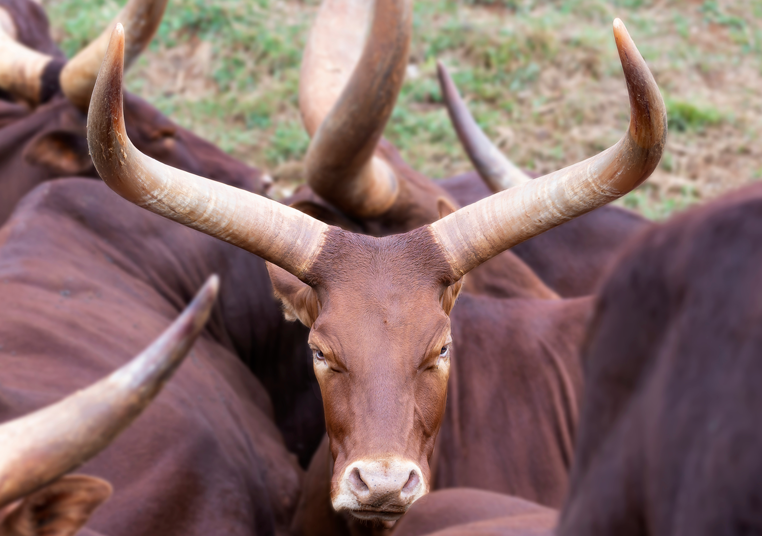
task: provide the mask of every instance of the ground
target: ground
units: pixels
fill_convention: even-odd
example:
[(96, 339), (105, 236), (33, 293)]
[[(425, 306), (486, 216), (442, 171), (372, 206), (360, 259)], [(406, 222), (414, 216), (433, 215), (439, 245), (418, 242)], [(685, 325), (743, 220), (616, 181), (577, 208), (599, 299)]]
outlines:
[[(664, 158), (651, 180), (619, 202), (655, 219), (762, 177), (762, 0), (717, 1), (605, 0), (420, 0), (415, 3), (414, 40), (404, 89), (385, 134), (417, 170), (439, 179), (470, 169), (442, 107), (435, 71), (436, 59), (446, 63), (482, 127), (513, 161), (524, 168), (545, 173), (584, 159), (614, 143), (628, 127), (628, 99), (611, 31), (613, 18), (621, 17), (653, 72), (667, 104), (670, 130)], [(126, 85), (177, 121), (242, 160), (267, 170), (279, 180), (280, 192), (288, 191), (293, 164), (302, 158), (309, 141), (303, 129), (297, 106), (299, 69), (303, 45), (318, 4), (317, 0), (171, 0), (159, 32), (150, 48), (131, 70)], [(124, 2), (111, 0), (44, 0), (57, 39), (70, 56), (99, 33)]]

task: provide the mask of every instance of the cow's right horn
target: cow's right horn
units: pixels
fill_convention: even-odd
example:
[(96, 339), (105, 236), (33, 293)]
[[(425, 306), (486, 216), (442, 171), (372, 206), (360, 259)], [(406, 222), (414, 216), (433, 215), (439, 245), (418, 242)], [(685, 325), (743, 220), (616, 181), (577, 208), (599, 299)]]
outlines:
[(430, 227), (443, 252), (447, 257), (455, 279), (508, 248), (621, 197), (639, 185), (651, 175), (661, 158), (667, 134), (667, 120), (666, 109), (657, 85), (648, 67), (621, 21), (617, 18), (614, 23), (614, 35), (630, 98), (630, 127), (618, 143), (592, 158), (493, 195), (461, 209), (434, 223)]
[(129, 201), (155, 213), (245, 249), (286, 270), (302, 280), (308, 279), (310, 267), (321, 248), (329, 226), (298, 211), (261, 196), (167, 166), (141, 153), (130, 142), (125, 129), (122, 102), (124, 35), (121, 25), (116, 26), (94, 90), (88, 116), (87, 133), (91, 157), (99, 174), (110, 188)]
[(61, 71), (60, 80), (61, 89), (71, 103), (83, 111), (87, 111), (92, 93), (101, 64), (106, 53), (111, 35), (117, 23), (121, 23), (126, 28), (125, 65), (129, 66), (139, 55), (150, 42), (161, 22), (168, 0), (130, 0), (129, 2), (100, 36), (70, 60)]
[(0, 508), (44, 486), (84, 463), (109, 445), (147, 407), (180, 364), (206, 323), (217, 294), (219, 282), (217, 276), (212, 276), (177, 320), (152, 344), (140, 355), (101, 381), (52, 405), (0, 426)]

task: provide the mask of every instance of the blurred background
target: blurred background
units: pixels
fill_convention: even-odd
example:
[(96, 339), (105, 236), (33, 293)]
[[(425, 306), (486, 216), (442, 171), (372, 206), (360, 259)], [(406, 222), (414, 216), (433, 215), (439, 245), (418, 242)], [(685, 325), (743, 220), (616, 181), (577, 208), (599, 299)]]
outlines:
[[(670, 130), (666, 151), (658, 169), (648, 182), (618, 202), (651, 218), (662, 219), (676, 211), (762, 177), (762, 0), (719, 1), (715, 0), (654, 1), (648, 0), (560, 0), (552, 2), (513, 0), (418, 0), (415, 5), (413, 46), (404, 89), (385, 133), (415, 169), (433, 178), (444, 178), (471, 169), (442, 106), (435, 70), (437, 59), (445, 61), (480, 124), (511, 160), (522, 167), (542, 174), (582, 160), (615, 143), (627, 127), (630, 108), (611, 29), (614, 17), (621, 17), (653, 72), (667, 104)], [(149, 50), (129, 72), (127, 86), (175, 120), (245, 162), (267, 170), (276, 180), (276, 192), (287, 193), (299, 179), (298, 166), (309, 140), (301, 125), (297, 102), (301, 54), (319, 0), (170, 0), (162, 25)], [(112, 0), (43, 0), (56, 39), (69, 57), (97, 35), (125, 3)]]

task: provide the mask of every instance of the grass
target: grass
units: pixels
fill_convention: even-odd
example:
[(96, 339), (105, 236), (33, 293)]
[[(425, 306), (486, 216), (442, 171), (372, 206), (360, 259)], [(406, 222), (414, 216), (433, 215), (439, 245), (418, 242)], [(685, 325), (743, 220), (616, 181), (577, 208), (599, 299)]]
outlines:
[[(414, 10), (414, 36), (407, 79), (385, 134), (416, 169), (434, 178), (447, 177), (470, 168), (443, 111), (436, 76), (436, 60), (444, 60), (485, 132), (519, 165), (543, 173), (583, 160), (617, 141), (628, 126), (628, 101), (611, 32), (613, 17), (622, 18), (652, 69), (665, 97), (671, 127), (666, 156), (650, 181), (620, 203), (656, 219), (759, 177), (762, 157), (762, 0), (666, 0), (554, 0), (417, 0)], [(301, 159), (309, 144), (298, 113), (298, 81), (302, 51), (318, 0), (172, 0), (154, 43), (128, 74), (127, 85), (174, 119), (246, 162), (274, 171)], [(111, 0), (43, 0), (60, 44), (70, 56), (99, 33), (124, 2)]]

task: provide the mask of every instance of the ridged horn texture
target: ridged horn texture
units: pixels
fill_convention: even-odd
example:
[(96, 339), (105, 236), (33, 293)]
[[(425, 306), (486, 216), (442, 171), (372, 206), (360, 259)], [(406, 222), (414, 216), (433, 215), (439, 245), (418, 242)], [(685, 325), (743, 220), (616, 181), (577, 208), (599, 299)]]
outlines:
[(110, 188), (129, 201), (150, 211), (245, 249), (285, 269), (300, 279), (304, 279), (323, 242), (328, 226), (298, 211), (261, 196), (179, 170), (159, 162), (139, 152), (128, 139), (124, 123), (122, 100), (124, 33), (119, 23), (113, 33), (106, 56), (95, 86), (89, 111), (87, 129), (90, 154), (99, 174)]
[(168, 0), (130, 0), (123, 9), (101, 35), (68, 62), (61, 72), (60, 79), (61, 89), (71, 103), (83, 111), (87, 110), (98, 73), (107, 49), (112, 31), (117, 23), (122, 23), (126, 30), (125, 63), (128, 67), (149, 44), (161, 22)]
[(92, 458), (105, 448), (138, 417), (156, 396), (181, 363), (208, 319), (219, 286), (218, 277), (212, 276), (177, 320), (140, 355), (104, 379), (52, 405), (0, 426), (0, 508), (48, 484)]
[[(412, 31), (412, 0), (375, 0), (371, 13), (371, 0), (325, 0), (322, 5), (306, 49), (301, 73), (300, 106), (305, 126), (312, 139), (305, 161), (305, 174), (308, 183), (316, 193), (350, 216), (361, 217), (375, 217), (387, 211), (397, 198), (399, 187), (396, 176), (386, 163), (373, 155), (391, 113), (404, 80)], [(358, 57), (366, 33), (362, 54)]]
[(503, 251), (536, 235), (621, 197), (643, 182), (653, 171), (661, 158), (667, 134), (666, 110), (658, 88), (645, 62), (635, 46), (622, 22), (617, 18), (614, 23), (614, 34), (630, 97), (631, 117), (629, 129), (617, 144), (592, 158), (511, 189), (498, 193), (460, 210), (434, 223), (429, 226), (448, 258), (455, 279)]
[(459, 139), (476, 170), (493, 192), (499, 192), (525, 183), (532, 180), (501, 153), (493, 144), (477, 124), (461, 97), (457, 88), (444, 65), (438, 61), (438, 76), (443, 98), (451, 120)]
[(37, 52), (16, 41), (15, 26), (12, 18), (5, 9), (0, 8), (0, 88), (11, 94), (28, 102), (33, 106), (39, 103), (43, 72), (52, 59), (51, 56)]

